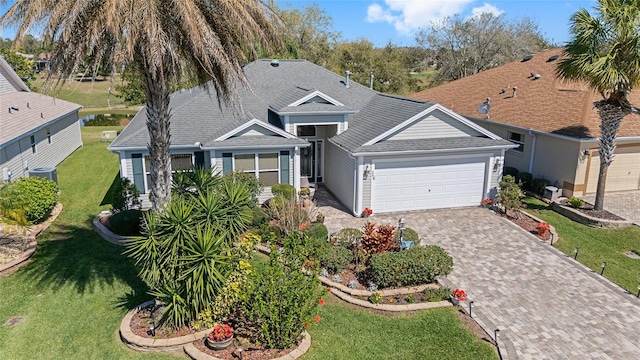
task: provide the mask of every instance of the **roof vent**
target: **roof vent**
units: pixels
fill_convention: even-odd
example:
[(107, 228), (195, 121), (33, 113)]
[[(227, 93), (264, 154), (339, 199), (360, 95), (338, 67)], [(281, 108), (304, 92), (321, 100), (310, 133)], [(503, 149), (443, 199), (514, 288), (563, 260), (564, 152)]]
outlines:
[(518, 95), (516, 94), (517, 92), (517, 87), (515, 86), (514, 85), (513, 90), (512, 98), (514, 98)]
[(11, 110), (19, 111), (19, 107), (16, 105), (12, 105), (11, 108)]
[(349, 80), (351, 73), (349, 70), (346, 70), (345, 74), (346, 78), (346, 82), (345, 84), (346, 88), (349, 88)]
[(531, 60), (533, 57), (533, 55), (527, 55), (525, 56), (524, 56), (521, 62), (525, 62)]
[(555, 54), (548, 58), (547, 62), (551, 62), (557, 60), (559, 57), (559, 55)]
[(278, 67), (279, 65), (279, 61), (278, 59), (274, 59), (270, 61), (272, 62), (270, 63), (272, 67)]

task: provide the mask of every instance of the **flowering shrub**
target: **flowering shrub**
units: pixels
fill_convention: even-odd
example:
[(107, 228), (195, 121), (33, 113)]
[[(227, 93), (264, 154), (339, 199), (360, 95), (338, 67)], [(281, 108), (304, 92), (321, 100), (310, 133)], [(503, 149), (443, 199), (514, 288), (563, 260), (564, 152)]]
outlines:
[(467, 295), (465, 291), (461, 289), (456, 289), (452, 291), (451, 296), (455, 299), (456, 299), (460, 301), (466, 301), (467, 299)]
[(482, 200), (481, 205), (487, 208), (489, 208), (495, 204), (495, 203), (494, 199), (489, 198), (485, 198), (487, 199)]
[(365, 207), (362, 213), (362, 217), (365, 218), (366, 218), (372, 215), (373, 214), (373, 210), (367, 207)]
[(231, 327), (227, 324), (219, 324), (214, 327), (212, 332), (208, 334), (208, 339), (211, 341), (221, 341), (229, 339), (234, 336), (233, 335), (233, 331)]
[(543, 236), (545, 236), (550, 230), (550, 226), (548, 223), (544, 222), (541, 222), (537, 224), (536, 228), (538, 235)]

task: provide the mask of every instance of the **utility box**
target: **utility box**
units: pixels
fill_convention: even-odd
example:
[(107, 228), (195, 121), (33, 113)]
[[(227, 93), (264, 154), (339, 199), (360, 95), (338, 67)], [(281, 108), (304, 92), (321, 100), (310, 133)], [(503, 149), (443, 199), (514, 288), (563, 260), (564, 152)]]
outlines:
[(546, 186), (545, 189), (543, 197), (548, 199), (552, 201), (556, 200), (562, 196), (562, 189), (552, 186)]
[(114, 140), (117, 136), (117, 131), (109, 130), (105, 131), (102, 131), (102, 136), (101, 141), (108, 141), (110, 142)]

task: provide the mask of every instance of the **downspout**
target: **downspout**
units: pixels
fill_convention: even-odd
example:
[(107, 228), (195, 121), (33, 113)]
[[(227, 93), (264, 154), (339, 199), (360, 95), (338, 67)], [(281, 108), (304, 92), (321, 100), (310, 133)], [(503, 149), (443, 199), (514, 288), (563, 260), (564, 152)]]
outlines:
[(535, 134), (530, 130), (529, 131), (529, 136), (530, 134), (533, 138), (532, 142), (531, 153), (529, 163), (528, 173), (532, 174), (533, 165), (534, 161), (534, 157), (536, 148), (536, 140), (537, 138)]

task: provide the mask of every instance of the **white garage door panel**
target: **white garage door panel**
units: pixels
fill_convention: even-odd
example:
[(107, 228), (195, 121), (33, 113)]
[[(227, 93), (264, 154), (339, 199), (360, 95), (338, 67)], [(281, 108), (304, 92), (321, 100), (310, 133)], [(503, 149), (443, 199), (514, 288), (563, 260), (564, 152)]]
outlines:
[(429, 161), (425, 160), (413, 161), (397, 161), (391, 162), (375, 161), (375, 176), (373, 181), (372, 208), (377, 212), (428, 209), (477, 205), (482, 201), (485, 177), (485, 159), (466, 159)]
[[(621, 146), (616, 149), (616, 153), (607, 173), (606, 191), (640, 190), (640, 147), (623, 147)], [(587, 185), (587, 193), (594, 193), (597, 187), (599, 168), (599, 157), (597, 151), (591, 159)]]

